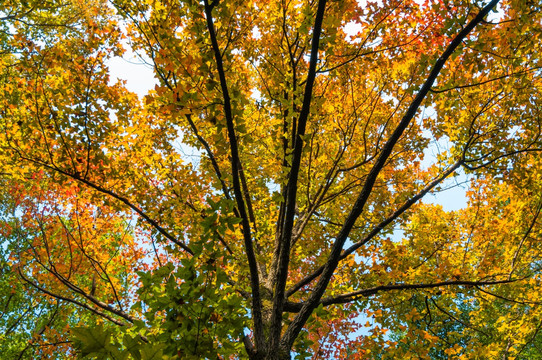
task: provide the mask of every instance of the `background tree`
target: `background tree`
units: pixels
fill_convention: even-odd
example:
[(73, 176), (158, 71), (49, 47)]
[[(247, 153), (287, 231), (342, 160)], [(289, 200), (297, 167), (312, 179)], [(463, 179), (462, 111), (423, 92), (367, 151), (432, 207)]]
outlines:
[[(18, 303), (33, 302), (37, 292), (45, 295), (46, 314), (63, 314), (63, 320), (48, 322), (44, 331), (33, 331), (41, 340), (52, 334), (83, 356), (106, 358), (224, 358), (279, 359), (320, 357), (379, 358), (464, 356), (515, 357), (530, 356), (538, 346), (540, 325), (540, 145), (540, 4), (536, 1), (314, 1), (244, 1), (28, 0), (1, 4), (1, 168), (4, 197), (2, 228), (5, 239), (5, 269), (19, 281), (10, 282)], [(111, 82), (106, 60), (122, 54), (125, 47), (137, 53), (153, 68), (158, 84), (141, 100), (120, 82)], [(468, 204), (463, 210), (451, 211), (421, 201), (427, 194), (437, 194), (460, 174), (468, 175)], [(362, 314), (369, 319), (369, 333), (356, 336)], [(25, 310), (5, 306), (11, 320)], [(50, 357), (72, 353), (51, 347)], [(34, 351), (18, 347), (20, 356)]]

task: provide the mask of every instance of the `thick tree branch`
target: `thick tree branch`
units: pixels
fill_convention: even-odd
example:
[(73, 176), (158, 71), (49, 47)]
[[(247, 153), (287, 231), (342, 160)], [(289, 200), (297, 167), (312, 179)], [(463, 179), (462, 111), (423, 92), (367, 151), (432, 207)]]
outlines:
[(378, 176), (383, 168), (395, 145), (416, 114), (420, 106), (446, 62), (467, 36), (497, 4), (500, 0), (492, 0), (457, 34), (441, 56), (437, 60), (426, 80), (393, 133), (384, 146), (375, 164), (369, 173), (363, 188), (343, 226), (337, 237), (318, 283), (308, 300), (289, 326), (281, 340), (281, 347), (290, 348), (314, 309), (318, 304), (339, 262), (343, 246), (347, 239), (354, 224), (363, 211)]
[(97, 191), (110, 196), (115, 199), (118, 200), (126, 205), (134, 211), (166, 238), (174, 243), (191, 255), (195, 255), (193, 252), (188, 246), (177, 239), (161, 226), (141, 209), (126, 198), (100, 186), (80, 176), (61, 169), (55, 166), (53, 166), (35, 159), (28, 158), (18, 152), (19, 156), (24, 160), (29, 161), (66, 176), (84, 184)]
[(308, 73), (304, 91), (304, 95), (302, 107), (297, 122), (297, 132), (294, 142), (294, 148), (292, 162), (286, 190), (286, 207), (283, 226), (282, 224), (281, 238), (278, 244), (280, 247), (273, 306), (273, 310), (271, 320), (271, 326), (270, 347), (276, 349), (280, 338), (285, 287), (287, 279), (290, 254), (291, 239), (294, 221), (297, 195), (298, 177), (304, 143), (303, 137), (305, 133), (307, 121), (310, 114), (310, 109), (318, 59), (319, 43), (326, 4), (326, 0), (319, 0), (315, 18), (311, 47), (311, 52)]
[[(350, 303), (359, 299), (359, 298), (366, 297), (382, 292), (396, 290), (412, 290), (427, 289), (448, 286), (485, 286), (511, 283), (519, 280), (516, 279), (508, 279), (510, 280), (486, 281), (446, 281), (435, 283), (409, 284), (396, 284), (384, 285), (357, 291), (333, 297), (324, 298), (319, 301), (319, 305), (329, 306), (329, 305)], [(285, 310), (291, 312), (300, 312), (305, 303), (286, 302)]]
[(212, 17), (212, 9), (219, 4), (217, 0), (210, 4), (205, 0), (204, 7), (206, 20), (221, 86), (222, 94), (224, 102), (224, 110), (231, 153), (231, 167), (232, 173), (234, 194), (240, 216), (242, 220), (242, 229), (247, 259), (249, 264), (252, 295), (252, 312), (254, 324), (254, 334), (257, 351), (261, 349), (265, 348), (265, 338), (263, 330), (262, 311), (258, 265), (254, 251), (251, 234), (250, 223), (246, 209), (239, 177), (239, 166), (240, 162), (238, 146), (235, 130), (231, 102), (223, 63), (222, 54), (219, 47)]

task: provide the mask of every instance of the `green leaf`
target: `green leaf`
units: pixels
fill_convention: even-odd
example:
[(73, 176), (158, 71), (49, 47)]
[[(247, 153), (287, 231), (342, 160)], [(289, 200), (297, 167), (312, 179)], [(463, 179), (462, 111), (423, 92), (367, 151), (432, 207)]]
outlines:
[(163, 351), (165, 347), (163, 344), (145, 344), (145, 345), (141, 347), (141, 360), (160, 360), (164, 359)]
[(110, 342), (111, 334), (110, 330), (104, 330), (103, 326), (99, 325), (94, 327), (76, 327), (71, 330), (72, 335), (75, 337), (75, 340), (83, 357), (90, 355), (97, 355), (101, 354), (106, 355), (107, 353), (106, 347)]

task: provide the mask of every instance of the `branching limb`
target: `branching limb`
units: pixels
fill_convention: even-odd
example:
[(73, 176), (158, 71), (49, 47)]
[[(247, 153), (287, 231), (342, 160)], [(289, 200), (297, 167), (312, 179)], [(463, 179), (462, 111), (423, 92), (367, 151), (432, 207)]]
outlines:
[[(384, 285), (357, 291), (333, 297), (324, 298), (318, 303), (327, 306), (337, 304), (343, 304), (352, 302), (364, 297), (367, 297), (382, 292), (396, 290), (414, 290), (435, 288), (449, 286), (485, 286), (511, 283), (517, 281), (517, 279), (489, 281), (445, 281), (436, 283), (414, 284), (394, 284)], [(301, 311), (305, 303), (287, 302), (286, 311), (293, 312), (297, 312)]]
[(471, 325), (459, 319), (451, 314), (450, 313), (439, 306), (434, 299), (431, 299), (431, 301), (439, 311), (440, 311), (446, 315), (450, 318), (459, 323), (463, 326), (467, 328), (469, 328), (478, 332), (486, 336), (486, 337), (490, 337), (490, 335), (483, 331), (479, 329), (475, 328)]
[[(279, 244), (280, 247), (273, 306), (273, 310), (271, 318), (271, 325), (270, 348), (278, 348), (278, 343), (280, 339), (285, 288), (288, 274), (288, 268), (290, 256), (291, 237), (293, 229), (297, 196), (298, 178), (304, 142), (303, 137), (305, 133), (306, 126), (310, 111), (311, 102), (313, 95), (313, 89), (316, 76), (316, 68), (318, 60), (319, 43), (326, 4), (326, 0), (319, 0), (315, 18), (315, 21), (311, 43), (311, 53), (307, 78), (305, 86), (302, 106), (297, 123), (297, 132), (294, 142), (294, 148), (291, 168), (289, 173), (286, 191), (287, 196), (285, 200), (286, 202), (285, 212)], [(292, 346), (287, 346), (288, 350)]]
[(383, 147), (381, 152), (375, 164), (369, 173), (363, 188), (343, 226), (337, 237), (319, 280), (310, 297), (288, 328), (281, 339), (281, 346), (290, 349), (299, 333), (313, 311), (318, 305), (340, 260), (342, 249), (356, 221), (363, 211), (377, 178), (396, 144), (416, 114), (420, 106), (446, 62), (467, 36), (497, 4), (500, 0), (492, 0), (457, 34), (434, 65), (426, 80), (391, 136)]
[[(72, 303), (89, 311), (103, 318), (108, 320), (117, 325), (122, 326), (128, 325), (127, 324), (112, 317), (106, 313), (98, 309), (92, 307), (82, 302), (60, 295), (53, 293), (38, 285), (24, 276), (18, 268), (18, 273), (21, 278), (27, 283), (41, 292), (50, 296), (56, 299), (63, 300), (67, 302)], [(129, 321), (129, 322), (133, 322), (133, 320), (130, 316), (126, 315), (125, 319)]]
[[(417, 194), (406, 202), (392, 214), (374, 228), (370, 233), (366, 235), (364, 239), (352, 245), (341, 254), (339, 260), (342, 260), (355, 252), (359, 248), (367, 243), (382, 231), (387, 226), (397, 219), (428, 193), (443, 181), (462, 165), (462, 161), (458, 161), (438, 177), (428, 184)], [(323, 265), (315, 271), (304, 278), (294, 285), (286, 292), (286, 296), (288, 297), (292, 295), (321, 275), (324, 269)]]
[[(42, 336), (46, 329), (46, 328), (51, 326), (56, 316), (57, 316), (60, 305), (60, 303), (59, 299), (55, 299), (57, 300), (55, 309), (48, 321), (46, 325), (41, 327), (33, 336), (33, 339), (37, 339), (38, 337)], [(18, 359), (22, 359), (23, 356), (26, 351), (32, 346), (33, 346), (32, 342), (30, 341), (27, 345), (19, 354)]]
[(237, 206), (242, 222), (242, 229), (247, 259), (249, 264), (252, 295), (252, 310), (254, 325), (254, 333), (257, 351), (266, 347), (263, 329), (262, 312), (258, 266), (254, 250), (251, 233), (250, 224), (241, 187), (239, 175), (239, 166), (240, 162), (237, 138), (235, 131), (231, 102), (223, 62), (222, 54), (219, 47), (212, 16), (212, 10), (217, 2), (210, 3), (206, 0), (204, 0), (204, 7), (206, 20), (221, 86), (222, 94), (224, 102), (224, 114), (226, 119), (227, 129), (231, 153), (231, 165), (234, 193)]
[(99, 192), (107, 195), (125, 204), (140, 216), (150, 225), (165, 237), (180, 247), (192, 256), (194, 253), (188, 246), (177, 239), (161, 226), (146, 213), (141, 209), (126, 198), (114, 192), (92, 182), (87, 179), (83, 178), (77, 174), (74, 174), (35, 159), (28, 158), (19, 153), (21, 159), (32, 162), (48, 169), (54, 171), (78, 181)]
[(541, 68), (540, 66), (535, 67), (519, 71), (505, 74), (476, 83), (467, 84), (463, 85), (458, 85), (453, 87), (442, 89), (431, 89), (430, 91), (433, 93), (442, 93), (447, 92), (453, 90), (457, 90), (475, 87), (489, 83), (501, 80), (507, 78), (522, 75), (531, 72), (535, 72)]
[(521, 249), (524, 243), (531, 233), (536, 224), (542, 210), (542, 201), (539, 201), (539, 203), (536, 210), (533, 218), (527, 230), (521, 240), (514, 254), (512, 261), (510, 274), (509, 276), (511, 277), (516, 268), (516, 263), (520, 254)]
[(191, 128), (193, 133), (201, 144), (202, 144), (210, 160), (217, 177), (219, 179), (224, 195), (227, 199), (231, 199), (231, 197), (227, 186), (225, 182), (221, 171), (218, 165), (218, 163), (207, 141), (200, 135), (198, 130), (190, 114), (188, 114), (185, 116)]

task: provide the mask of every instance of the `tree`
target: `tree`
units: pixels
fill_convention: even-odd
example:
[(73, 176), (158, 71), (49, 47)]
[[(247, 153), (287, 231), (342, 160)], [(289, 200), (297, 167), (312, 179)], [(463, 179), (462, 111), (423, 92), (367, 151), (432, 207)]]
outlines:
[[(51, 321), (34, 331), (36, 339), (30, 348), (18, 348), (19, 358), (40, 350), (40, 357), (81, 356), (104, 358), (232, 358), (273, 359), (343, 357), (356, 358), (529, 357), (540, 343), (541, 207), (540, 37), (542, 30), (540, 2), (520, 0), (462, 1), (434, 0), (333, 1), (143, 0), (29, 0), (4, 2), (0, 5), (1, 143), (3, 266), (10, 274), (0, 286), (11, 288), (19, 304), (32, 302), (37, 293), (43, 294)], [(106, 60), (123, 54), (125, 47), (139, 54), (154, 70), (158, 85), (141, 100), (121, 82), (111, 82)], [(468, 178), (468, 205), (452, 212), (422, 199), (440, 192), (460, 176)], [(14, 320), (25, 308), (5, 306), (4, 315)], [(355, 337), (362, 317), (368, 318), (369, 332)], [(17, 334), (29, 334), (31, 320)], [(58, 350), (59, 342), (73, 350)]]

